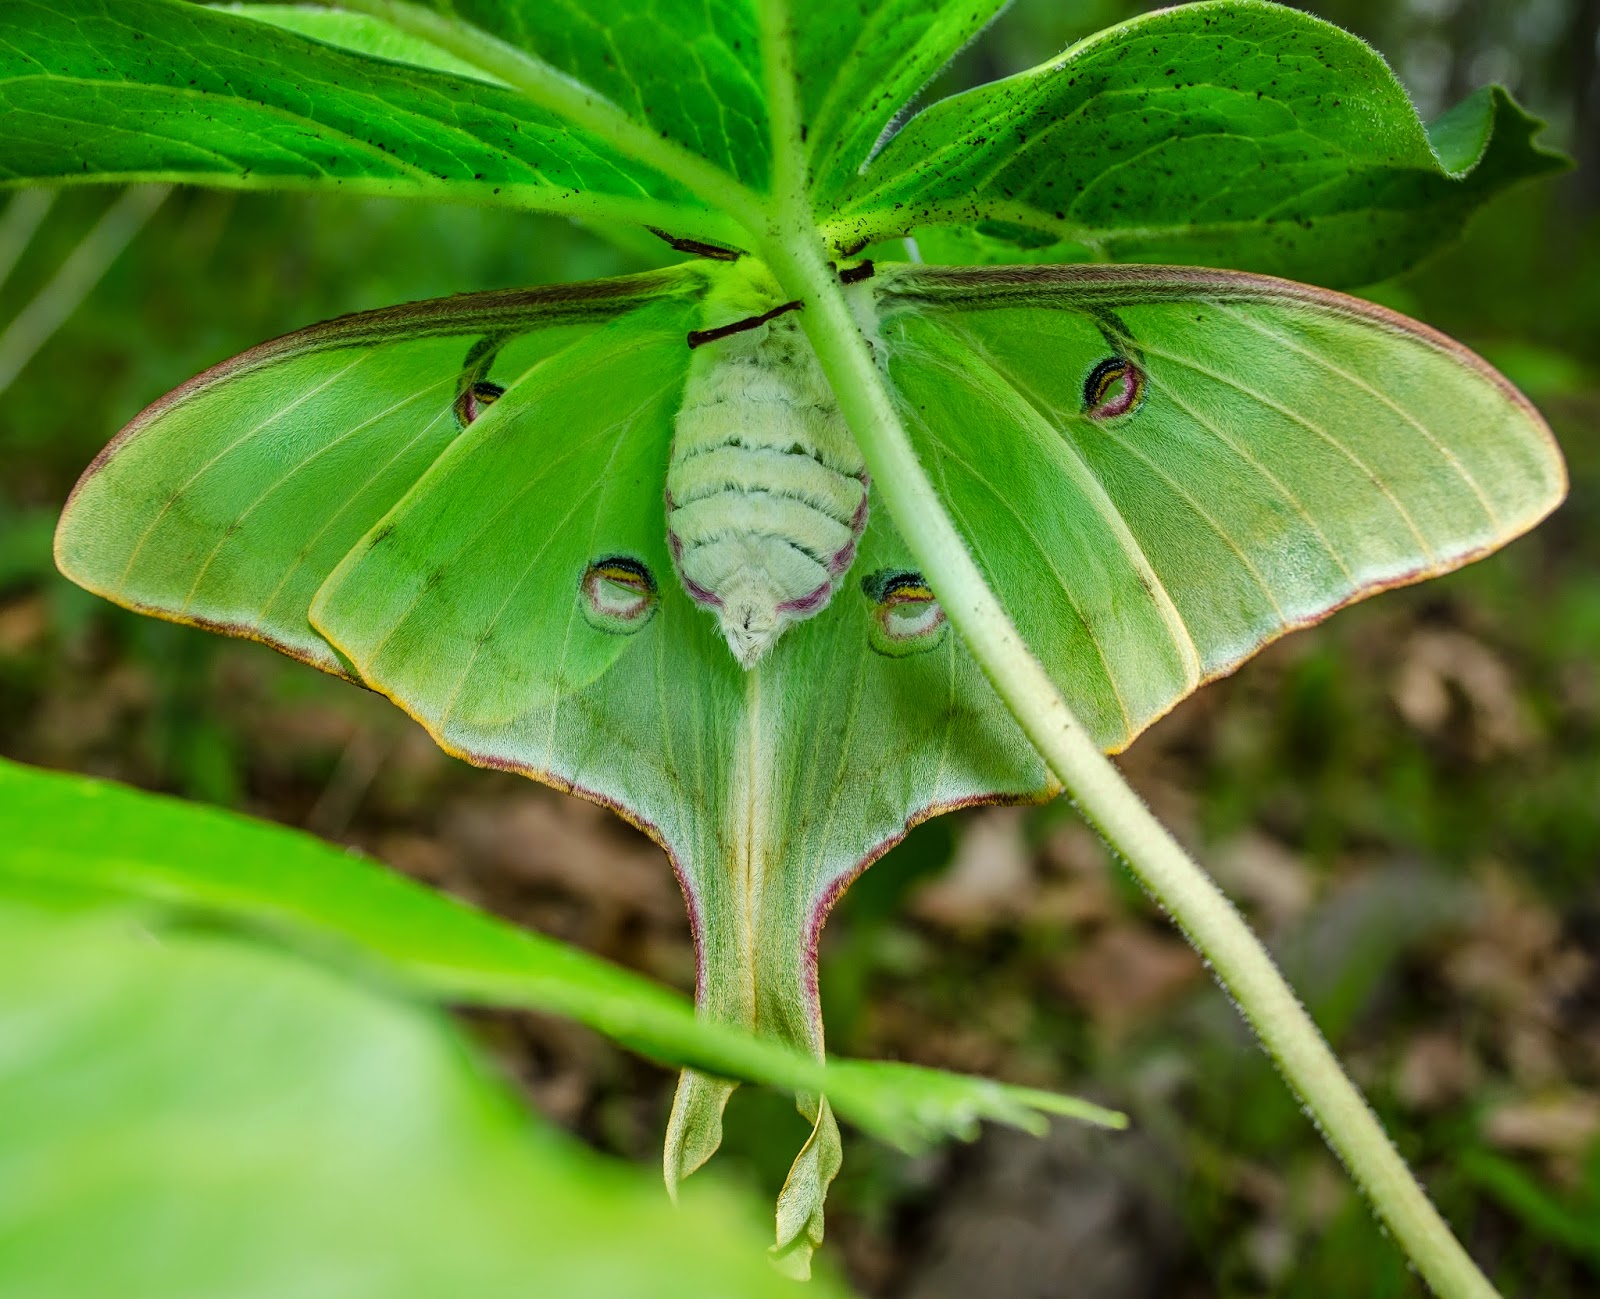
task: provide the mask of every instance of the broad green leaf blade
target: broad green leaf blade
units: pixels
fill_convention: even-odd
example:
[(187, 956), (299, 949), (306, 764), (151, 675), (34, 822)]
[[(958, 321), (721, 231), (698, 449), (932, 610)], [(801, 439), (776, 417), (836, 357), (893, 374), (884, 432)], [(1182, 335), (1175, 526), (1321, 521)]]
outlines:
[(758, 190), (768, 187), (772, 147), (757, 16), (753, 0), (419, 0), (419, 4), (530, 54), (621, 108), (634, 122), (725, 170), (729, 175)]
[(761, 1259), (754, 1213), (724, 1194), (673, 1209), (639, 1172), (601, 1158), (529, 1119), (442, 1017), (258, 944), (115, 909), (73, 915), (0, 900), (0, 1294), (9, 1299), (116, 1295), (126, 1299), (230, 1299), (337, 1294), (344, 1299), (433, 1299), (452, 1294), (492, 1299), (535, 1294), (743, 1299), (792, 1293)]
[(908, 123), (859, 179), (827, 223), (835, 245), (847, 248), (927, 226), (968, 227), (1035, 250), (1012, 260), (1091, 259), (1224, 266), (1338, 286), (1372, 282), (1398, 272), (1454, 236), (1475, 207), (1517, 180), (1561, 169), (1564, 160), (1532, 143), (1539, 126), (1498, 89), (1481, 91), (1428, 131), (1382, 58), (1352, 35), (1294, 10), (1253, 0), (1215, 0), (1153, 12), (1096, 35), (1040, 68), (937, 103)]
[(0, 182), (163, 180), (230, 187), (331, 189), (385, 195), (502, 202), (543, 211), (670, 225), (681, 232), (723, 233), (727, 223), (670, 180), (509, 91), (477, 80), (354, 54), (250, 18), (175, 0), (78, 0), (67, 6), (39, 0), (9, 0), (0, 21), (0, 105), (7, 127), (0, 139)]
[(973, 40), (1004, 8), (1007, 0), (878, 0), (865, 4), (828, 2), (795, 6), (792, 42), (802, 118), (810, 161), (813, 202), (824, 211), (849, 186), (893, 121), (962, 48)]
[[(603, 96), (638, 123), (760, 192), (770, 185), (772, 132), (767, 101), (769, 76), (756, 0), (602, 0), (601, 4), (564, 0), (421, 0), (421, 6), (454, 19), (467, 30), (514, 47)], [(794, 75), (816, 192), (836, 195), (865, 160), (894, 116), (1003, 7), (1002, 0), (876, 0), (864, 5), (827, 0), (789, 15)]]
[(796, 1092), (826, 1089), (841, 1113), (870, 1133), (909, 1149), (949, 1135), (969, 1136), (976, 1119), (989, 1118), (1027, 1127), (1051, 1112), (1115, 1123), (1119, 1117), (1065, 1097), (903, 1066), (836, 1061), (824, 1067), (813, 1057), (696, 1017), (688, 1001), (656, 984), (580, 951), (482, 914), (347, 851), (281, 827), (99, 781), (0, 762), (0, 893), (31, 886), (67, 887), (143, 900), (175, 915), (223, 918), (335, 959), (357, 959), (416, 995), (454, 1003), (530, 1008), (568, 1016), (658, 1060), (694, 1066)]
[(503, 378), (551, 360), (608, 322), (658, 303), (692, 299), (702, 285), (693, 272), (669, 271), (581, 285), (477, 294), (350, 316), (266, 343), (201, 375), (140, 414), (86, 472), (63, 513), (55, 545), (59, 567), (80, 584), (127, 607), (263, 641), (330, 672), (349, 674), (338, 654), (312, 627), (306, 615), (317, 589), (349, 550), (398, 502), (461, 431), (460, 399), (464, 388), (491, 376), (473, 351), (497, 339), (496, 376)]
[(1268, 640), (1374, 591), (1421, 580), (1482, 556), (1531, 527), (1563, 498), (1566, 470), (1543, 421), (1529, 403), (1477, 356), (1424, 326), (1357, 299), (1261, 277), (1184, 268), (894, 269), (879, 276), (890, 372), (932, 477), (1010, 613), (1100, 743), (1118, 750), (1199, 682), (1229, 671)]

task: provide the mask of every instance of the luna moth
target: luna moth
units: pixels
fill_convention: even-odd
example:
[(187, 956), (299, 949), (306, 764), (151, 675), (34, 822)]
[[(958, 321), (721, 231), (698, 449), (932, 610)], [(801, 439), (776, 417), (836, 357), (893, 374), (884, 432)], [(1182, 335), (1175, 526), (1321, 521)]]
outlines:
[[(345, 317), (262, 345), (199, 376), (141, 413), (87, 469), (60, 519), (56, 559), (69, 577), (125, 607), (259, 641), (388, 696), (468, 762), (515, 771), (612, 807), (663, 846), (689, 904), (703, 1012), (823, 1052), (816, 947), (829, 911), (858, 873), (921, 820), (956, 806), (1051, 797), (1058, 788), (951, 628), (876, 496), (797, 322), (805, 303), (787, 301), (759, 260), (712, 253), (663, 271), (568, 286), (472, 294)], [(1263, 276), (1171, 267), (939, 267), (852, 261), (838, 274), (943, 504), (1044, 666), (1104, 749), (1119, 750), (1180, 699), (1278, 636), (1363, 596), (1451, 569), (1527, 530), (1561, 498), (1565, 471), (1542, 419), (1502, 377), (1457, 343), (1371, 303)], [(804, 1097), (814, 1129), (779, 1200), (779, 1247), (804, 1255), (821, 1236), (821, 1196), (839, 1166), (839, 1134), (824, 1097)], [(669, 1185), (715, 1151), (731, 1082), (689, 1072), (679, 1082), (665, 1148)]]

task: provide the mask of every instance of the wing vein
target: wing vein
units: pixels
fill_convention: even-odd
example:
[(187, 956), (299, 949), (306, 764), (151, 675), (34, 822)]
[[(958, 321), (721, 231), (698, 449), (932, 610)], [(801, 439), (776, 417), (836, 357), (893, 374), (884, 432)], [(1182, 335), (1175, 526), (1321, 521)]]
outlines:
[[(208, 571), (229, 540), (232, 530), (263, 505), (266, 500), (308, 466), (372, 425), (446, 384), (448, 380), (437, 380), (413, 392), (401, 400), (352, 426), (336, 437), (315, 448), (283, 473), (261, 492), (259, 496), (234, 518), (200, 565), (179, 612), (186, 614)], [(287, 574), (274, 591), (275, 596), (287, 579)], [(424, 427), (429, 429), (436, 421), (437, 417)], [(352, 498), (347, 495), (346, 506)]]
[(258, 435), (266, 428), (350, 373), (371, 354), (365, 352), (358, 355), (350, 364), (300, 395), (226, 445), (197, 469), (177, 488), (170, 493), (134, 546), (118, 582), (118, 593), (124, 592), (130, 574), (144, 547), (180, 497), (232, 451)]
[[(1278, 331), (1269, 328), (1220, 302), (1213, 305), (1255, 332), (1304, 357), (1350, 383), (1392, 410), (1415, 429), (1440, 455), (1451, 467), (1474, 495), (1492, 527), (1498, 532), (1504, 532), (1503, 525), (1490, 499), (1452, 450), (1445, 446), (1420, 420), (1366, 380)], [(1432, 549), (1424, 539), (1423, 546), (1431, 562), (1438, 562)], [(1335, 445), (1345, 448), (1328, 434), (1324, 434)]]
[(1022, 401), (1036, 420), (1054, 436), (1038, 440), (1047, 452), (1058, 457), (1069, 457), (1095, 489), (1088, 494), (1096, 511), (1116, 539), (1129, 564), (1148, 591), (1182, 664), (1190, 690), (1200, 680), (1202, 657), (1189, 628), (1165, 584), (1102, 483), (1065, 434), (1058, 430), (1047, 413), (1048, 405), (1026, 381), (1014, 373), (965, 330), (959, 330), (964, 342), (992, 374)]
[[(1134, 729), (1131, 714), (1106, 652), (1066, 579), (1047, 548), (1007, 494), (988, 480), (979, 470), (949, 448), (924, 421), (923, 426), (932, 442), (939, 448), (942, 458), (962, 468), (972, 480), (984, 488), (1016, 523), (1020, 532), (1027, 537), (1055, 579), (1092, 645), (1127, 729), (1131, 733)], [(945, 503), (962, 527), (963, 534), (976, 553), (982, 553), (963, 513), (948, 494)]]

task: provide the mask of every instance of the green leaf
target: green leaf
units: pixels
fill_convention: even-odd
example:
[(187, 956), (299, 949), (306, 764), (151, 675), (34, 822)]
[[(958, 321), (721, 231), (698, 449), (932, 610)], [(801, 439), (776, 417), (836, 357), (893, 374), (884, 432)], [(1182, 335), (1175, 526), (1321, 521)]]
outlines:
[(1094, 259), (1226, 266), (1338, 286), (1372, 282), (1404, 269), (1455, 235), (1471, 211), (1513, 182), (1561, 169), (1565, 161), (1532, 143), (1540, 126), (1497, 88), (1479, 92), (1427, 131), (1391, 71), (1371, 48), (1332, 25), (1287, 8), (1245, 0), (1224, 0), (1157, 11), (1100, 33), (1039, 68), (939, 102), (910, 121), (845, 195), (827, 225), (836, 246), (850, 247), (927, 227), (1007, 224), (1088, 249)]
[[(1600, 1199), (1593, 1193), (1570, 1193), (1567, 1202), (1551, 1193), (1547, 1186), (1511, 1159), (1478, 1147), (1462, 1152), (1458, 1165), (1463, 1175), (1522, 1223), (1526, 1230), (1600, 1266), (1600, 1239), (1594, 1227), (1600, 1212)], [(1600, 1146), (1592, 1147), (1589, 1166), (1600, 1164)]]
[[(573, 1018), (651, 1057), (800, 1091), (827, 1089), (842, 1113), (872, 1134), (908, 1149), (948, 1136), (969, 1137), (979, 1117), (1035, 1127), (1043, 1114), (1076, 1112), (1069, 1098), (926, 1070), (850, 1062), (828, 1063), (697, 1018), (687, 1001), (657, 984), (560, 943), (486, 916), (348, 852), (296, 831), (95, 780), (0, 762), (0, 894), (42, 885), (140, 899), (156, 908), (154, 915), (213, 917), (370, 973), (415, 995), (452, 1003), (537, 1009)], [(1088, 1106), (1082, 1113), (1094, 1121), (1120, 1123), (1119, 1116)]]
[(793, 18), (794, 60), (815, 204), (825, 209), (850, 183), (894, 120), (965, 44), (971, 42), (1003, 9), (1007, 0), (872, 0), (871, 4), (828, 1), (800, 6)]
[[(465, 24), (470, 40), (505, 42), (604, 96), (634, 121), (759, 191), (769, 188), (773, 145), (766, 79), (770, 76), (756, 0), (588, 0), (422, 0), (421, 6)], [(815, 189), (824, 196), (838, 192), (865, 161), (893, 117), (1003, 8), (1002, 0), (873, 0), (862, 4), (825, 0), (788, 15), (793, 70)], [(366, 6), (392, 14), (395, 6), (365, 0)]]
[(618, 153), (611, 144), (481, 80), (363, 57), (247, 17), (171, 0), (75, 0), (67, 6), (38, 0), (14, 0), (6, 6), (0, 50), (0, 106), (8, 126), (0, 141), (0, 182), (166, 180), (233, 187), (330, 189), (387, 195), (501, 202), (543, 211), (671, 224), (676, 230), (718, 232), (727, 224), (672, 181)]
[(420, 37), (401, 30), (373, 15), (288, 3), (220, 3), (212, 7), (266, 22), (351, 52), (448, 73), (485, 80), (495, 80), (481, 68)]
[(750, 1206), (719, 1193), (673, 1209), (637, 1171), (601, 1158), (529, 1118), (439, 1013), (382, 995), (302, 959), (213, 931), (157, 923), (123, 907), (78, 914), (0, 899), (0, 1236), (0, 1295), (15, 1299), (116, 1294), (127, 1299), (223, 1299), (336, 1293), (346, 1299), (436, 1299), (440, 1296), (602, 1295), (624, 1297), (779, 1296), (791, 1290), (761, 1259)]
[[(1481, 91), (1426, 131), (1383, 60), (1355, 38), (1298, 12), (1255, 0), (1190, 5), (1147, 15), (1084, 42), (1040, 69), (934, 104), (865, 163), (897, 111), (996, 12), (993, 0), (876, 0), (865, 7), (827, 0), (791, 16), (796, 112), (823, 232), (839, 251), (903, 234), (954, 229), (939, 256), (994, 261), (972, 238), (1018, 249), (1015, 260), (1108, 260), (1228, 265), (1337, 284), (1366, 283), (1404, 268), (1454, 236), (1473, 209), (1514, 182), (1564, 165), (1532, 142), (1539, 126), (1498, 89)], [(773, 164), (768, 82), (791, 64), (769, 68), (754, 0), (607, 0), (601, 5), (521, 0), (348, 1), (367, 16), (259, 4), (224, 13), (173, 0), (17, 0), (6, 12), (0, 95), (11, 129), (0, 143), (0, 181), (170, 179), (218, 185), (318, 187), (499, 202), (613, 222), (633, 221), (724, 246), (749, 246)]]
[(754, 189), (767, 188), (771, 164), (771, 134), (755, 5), (749, 0), (422, 0), (421, 6), (469, 25), (489, 38), (514, 46), (603, 96), (641, 126), (707, 160)]

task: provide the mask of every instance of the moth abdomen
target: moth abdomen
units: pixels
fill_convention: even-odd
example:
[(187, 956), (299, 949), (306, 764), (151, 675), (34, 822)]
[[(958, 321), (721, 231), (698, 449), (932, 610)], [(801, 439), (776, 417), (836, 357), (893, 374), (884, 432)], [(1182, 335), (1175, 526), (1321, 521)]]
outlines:
[(669, 545), (686, 592), (699, 604), (716, 612), (731, 650), (746, 668), (765, 654), (785, 628), (826, 608), (839, 577), (849, 568), (866, 523), (868, 482), (865, 466), (805, 344), (789, 321), (774, 321), (696, 352), (676, 423), (665, 493)]
[(797, 451), (727, 445), (697, 451), (672, 465), (668, 477), (668, 492), (679, 508), (720, 493), (759, 493), (804, 505), (842, 523), (850, 523), (862, 500), (861, 479), (835, 472), (812, 457)]
[(669, 526), (685, 551), (731, 537), (747, 536), (787, 546), (816, 563), (825, 573), (830, 571), (835, 557), (849, 546), (853, 536), (849, 525), (799, 500), (768, 492), (723, 490), (687, 503), (677, 502)]

